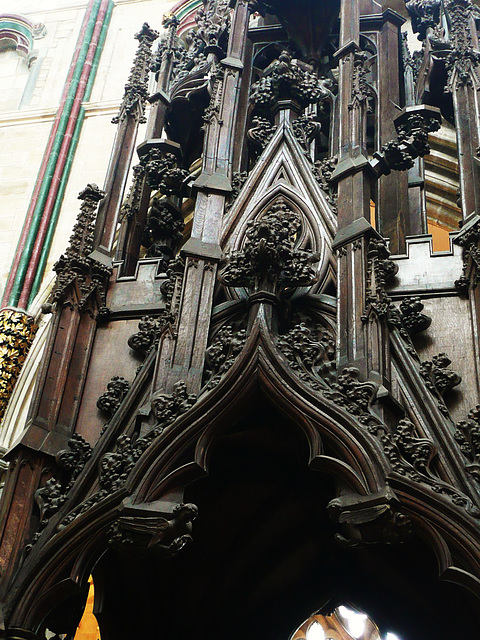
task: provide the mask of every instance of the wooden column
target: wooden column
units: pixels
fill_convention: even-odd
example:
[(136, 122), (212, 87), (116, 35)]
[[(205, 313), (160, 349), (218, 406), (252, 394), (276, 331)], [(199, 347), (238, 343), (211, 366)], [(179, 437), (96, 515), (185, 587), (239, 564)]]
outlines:
[[(391, 9), (387, 9), (382, 15), (382, 23), (379, 29), (378, 36), (377, 66), (378, 72), (378, 107), (377, 111), (379, 148), (389, 141), (397, 138), (394, 121), (400, 112), (401, 103), (400, 80), (400, 27), (405, 21), (401, 16)], [(409, 219), (408, 193), (408, 178), (406, 172), (396, 172), (379, 178), (377, 193), (377, 213), (378, 229), (382, 236), (389, 238), (390, 242), (390, 249), (392, 253), (405, 253), (405, 236), (421, 233), (420, 221)]]
[[(340, 47), (337, 56), (339, 63), (338, 111), (340, 120), (339, 135), (339, 162), (332, 177), (338, 184), (338, 231), (334, 243), (338, 257), (338, 328), (337, 361), (339, 372), (347, 366), (357, 367), (363, 378), (373, 377), (383, 384), (385, 378), (381, 363), (384, 359), (380, 354), (385, 338), (369, 331), (369, 323), (365, 323), (367, 276), (367, 257), (369, 241), (372, 237), (380, 238), (369, 222), (371, 185), (368, 175), (368, 160), (366, 150), (366, 114), (368, 94), (366, 79), (366, 54), (360, 50), (359, 15), (359, 4), (348, 0), (343, 0), (341, 7)], [(373, 338), (376, 344), (372, 351), (371, 342)]]
[[(409, 226), (409, 235), (424, 234), (428, 233), (427, 222), (425, 188), (425, 177), (424, 162), (423, 158), (419, 157), (414, 160), (414, 166), (408, 170), (408, 204), (410, 225)], [(414, 75), (414, 61), (410, 53), (406, 37), (403, 37), (403, 68), (405, 99), (405, 106), (409, 107), (417, 105), (415, 73)]]
[(148, 90), (148, 76), (151, 59), (151, 47), (158, 34), (145, 23), (139, 33), (135, 36), (139, 41), (139, 46), (118, 115), (113, 121), (119, 123), (112, 153), (110, 160), (104, 189), (107, 194), (100, 205), (95, 230), (95, 239), (92, 257), (108, 265), (112, 263), (111, 256), (117, 222), (134, 150), (139, 123), (143, 120), (145, 103)]
[(461, 206), (464, 220), (473, 214), (480, 215), (480, 100), (479, 96), (480, 84), (480, 62), (478, 33), (475, 25), (472, 0), (445, 0), (444, 4), (449, 26), (449, 41), (451, 49), (446, 61), (449, 78), (449, 87), (453, 98), (457, 139), (460, 180), (460, 190)]
[(219, 62), (217, 47), (211, 47), (206, 50), (212, 63), (213, 85), (210, 104), (205, 113), (206, 126), (204, 144), (202, 172), (194, 185), (197, 194), (191, 238), (181, 251), (186, 260), (184, 279), (175, 334), (168, 332), (164, 335), (159, 348), (152, 392), (170, 392), (177, 381), (184, 380), (190, 393), (198, 393), (201, 387), (205, 355), (217, 268), (221, 255), (219, 243), (226, 195), (230, 193), (234, 144), (234, 136), (242, 73), (250, 8), (247, 0), (237, 0), (234, 12), (226, 58)]

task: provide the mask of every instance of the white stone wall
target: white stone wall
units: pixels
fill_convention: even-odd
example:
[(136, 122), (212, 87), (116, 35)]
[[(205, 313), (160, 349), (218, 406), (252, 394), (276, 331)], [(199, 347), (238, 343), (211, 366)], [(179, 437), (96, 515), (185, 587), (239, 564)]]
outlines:
[[(87, 4), (73, 0), (0, 0), (0, 12), (16, 13), (26, 17), (34, 23), (43, 23), (46, 27), (46, 36), (33, 42), (40, 66), (35, 86), (26, 104), (19, 108), (29, 74), (28, 61), (13, 50), (0, 52), (0, 295), (4, 289), (54, 118), (57, 110)], [(103, 185), (116, 127), (110, 121), (117, 111), (138, 43), (133, 37), (145, 21), (157, 30), (161, 30), (162, 16), (174, 3), (170, 0), (116, 0), (110, 25), (90, 101), (85, 105), (86, 115), (64, 199), (59, 222), (50, 253), (44, 285), (39, 295), (44, 298), (45, 287), (51, 279), (51, 267), (65, 248), (79, 208), (77, 195), (89, 181)], [(140, 131), (139, 142), (144, 138)]]

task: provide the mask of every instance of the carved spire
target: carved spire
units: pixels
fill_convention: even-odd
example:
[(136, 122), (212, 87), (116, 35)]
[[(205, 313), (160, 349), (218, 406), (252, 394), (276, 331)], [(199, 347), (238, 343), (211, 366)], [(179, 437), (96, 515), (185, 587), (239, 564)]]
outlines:
[(136, 118), (141, 123), (146, 122), (144, 115), (145, 107), (145, 103), (148, 96), (148, 73), (151, 62), (151, 50), (152, 44), (158, 37), (158, 32), (150, 28), (148, 24), (144, 23), (141, 30), (134, 36), (139, 42), (139, 44), (130, 76), (126, 85), (123, 99), (119, 109), (119, 114), (112, 119), (113, 124), (118, 123), (130, 115)]

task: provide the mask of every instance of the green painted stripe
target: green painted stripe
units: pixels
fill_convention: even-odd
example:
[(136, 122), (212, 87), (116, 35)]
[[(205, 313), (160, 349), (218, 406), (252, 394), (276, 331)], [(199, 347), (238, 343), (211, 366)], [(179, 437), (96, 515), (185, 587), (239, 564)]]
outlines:
[(26, 36), (29, 41), (31, 47), (33, 44), (33, 38), (31, 30), (28, 26), (23, 23), (19, 21), (14, 21), (9, 19), (7, 20), (0, 20), (0, 31), (3, 29), (10, 29), (8, 30), (19, 32)]
[[(59, 217), (74, 158), (78, 144), (85, 116), (85, 108), (81, 106), (73, 134), (66, 163), (62, 175), (55, 203), (38, 266), (35, 278), (29, 300), (29, 305), (31, 305), (39, 290), (41, 285)], [(87, 82), (83, 101), (87, 103), (90, 98), (99, 64), (100, 59), (104, 46), (114, 6), (114, 0), (110, 0), (100, 34), (90, 73)]]
[(94, 4), (73, 76), (54, 142), (40, 190), (22, 255), (15, 277), (14, 282), (7, 306), (16, 306), (20, 297), (29, 264), (45, 205), (49, 192), (57, 161), (78, 86), (81, 74), (95, 26), (96, 20), (100, 6), (101, 0), (96, 0)]
[(191, 0), (176, 11), (175, 10), (174, 15), (180, 20), (184, 19), (187, 15), (197, 9), (202, 4), (202, 0)]

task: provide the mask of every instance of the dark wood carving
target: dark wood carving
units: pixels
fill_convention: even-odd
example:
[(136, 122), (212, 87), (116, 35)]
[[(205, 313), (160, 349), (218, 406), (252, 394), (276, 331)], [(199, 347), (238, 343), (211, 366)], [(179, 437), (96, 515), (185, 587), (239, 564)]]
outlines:
[[(46, 311), (53, 317), (26, 428), (10, 453), (0, 521), (0, 637), (32, 640), (73, 635), (91, 571), (99, 594), (96, 608), (102, 637), (123, 640), (136, 636), (214, 636), (288, 638), (305, 612), (345, 601), (394, 621), (401, 637), (476, 637), (480, 591), (480, 462), (479, 117), (478, 11), (470, 0), (410, 0), (404, 4), (424, 48), (409, 53), (398, 3), (303, 0), (204, 0), (190, 31), (182, 33), (181, 13), (166, 14), (157, 52), (150, 51), (158, 33), (145, 24), (117, 119), (118, 130), (104, 190), (88, 184), (69, 246), (54, 267), (57, 277)], [(431, 256), (427, 244), (424, 156), (430, 154), (431, 134), (439, 131), (443, 117), (456, 121), (461, 208), (464, 220), (453, 251)], [(147, 101), (151, 104), (145, 141), (135, 140)], [(135, 146), (139, 155), (128, 194), (124, 195)], [(154, 95), (148, 96), (149, 73), (155, 74)], [(438, 576), (450, 583), (449, 591), (438, 585)]]

